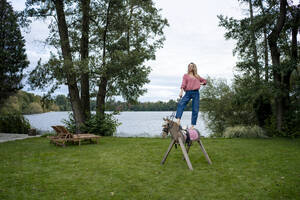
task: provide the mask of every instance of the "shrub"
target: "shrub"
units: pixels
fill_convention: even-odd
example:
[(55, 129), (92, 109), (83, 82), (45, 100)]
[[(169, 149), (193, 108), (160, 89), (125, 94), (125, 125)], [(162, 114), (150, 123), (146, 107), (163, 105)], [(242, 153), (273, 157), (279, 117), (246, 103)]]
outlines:
[(295, 112), (294, 113), (290, 112), (290, 114), (284, 120), (283, 126), (281, 131), (278, 131), (276, 125), (276, 119), (274, 115), (271, 119), (270, 119), (266, 121), (266, 124), (265, 129), (268, 136), (273, 136), (286, 137), (295, 138), (300, 137), (300, 115)]
[(11, 96), (1, 105), (0, 106), (0, 113), (17, 113), (21, 112), (21, 110), (18, 100), (19, 99), (15, 96)]
[(231, 127), (226, 128), (223, 134), (223, 137), (228, 138), (267, 138), (267, 137), (264, 133), (263, 129), (258, 126), (240, 126), (241, 125), (237, 126)]
[(43, 110), (40, 104), (36, 102), (32, 102), (32, 104), (31, 102), (26, 110), (25, 108), (25, 113), (31, 114), (42, 113), (43, 111)]
[(40, 134), (41, 136), (42, 137), (55, 136), (56, 134), (52, 132), (48, 132), (50, 133), (46, 133)]
[(30, 125), (28, 121), (25, 119), (23, 115), (17, 113), (11, 114), (4, 114), (2, 113), (0, 117), (0, 132), (5, 133), (13, 133), (24, 134), (28, 134), (29, 128), (30, 130)]
[[(96, 114), (92, 114), (90, 118), (84, 124), (80, 129), (82, 132), (87, 133), (92, 133), (98, 135), (107, 136), (111, 136), (115, 134), (117, 127), (121, 124), (114, 117), (115, 113), (110, 113), (112, 114), (105, 113), (105, 115), (104, 119), (102, 119), (98, 116)], [(64, 120), (63, 122), (66, 126), (69, 131), (75, 133), (76, 131), (75, 121), (72, 113), (71, 113), (68, 120)]]

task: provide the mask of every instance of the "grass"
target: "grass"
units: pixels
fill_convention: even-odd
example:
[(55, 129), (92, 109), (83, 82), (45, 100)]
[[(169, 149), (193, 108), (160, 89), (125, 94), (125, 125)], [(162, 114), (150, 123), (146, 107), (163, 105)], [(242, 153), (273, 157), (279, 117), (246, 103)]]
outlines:
[(264, 199), (300, 199), (300, 139), (284, 139), (280, 138), (268, 139), (202, 139), (213, 164), (209, 166), (196, 143), (191, 147), (190, 158), (195, 171), (190, 171), (182, 157), (181, 149), (173, 149), (164, 165), (160, 165), (161, 160), (170, 143), (170, 139), (126, 138), (103, 137), (99, 144), (61, 147), (51, 146), (46, 138), (35, 138), (12, 142), (0, 143), (0, 199), (86, 199), (160, 199), (164, 200), (187, 199)]

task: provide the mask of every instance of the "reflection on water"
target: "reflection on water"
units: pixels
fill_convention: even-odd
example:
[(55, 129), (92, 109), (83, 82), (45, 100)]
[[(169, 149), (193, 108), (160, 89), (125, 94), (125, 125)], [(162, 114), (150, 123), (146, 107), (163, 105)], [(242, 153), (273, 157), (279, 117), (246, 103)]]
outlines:
[[(115, 116), (121, 124), (117, 129), (116, 136), (121, 137), (160, 137), (162, 128), (163, 121), (163, 117), (171, 116), (172, 112), (154, 112), (144, 111), (142, 112), (122, 112), (118, 115)], [(68, 119), (69, 112), (48, 112), (48, 113), (29, 115), (25, 115), (25, 118), (27, 118), (32, 126), (42, 131), (52, 131), (51, 125), (63, 125), (63, 119)], [(204, 122), (199, 113), (199, 115), (196, 127), (200, 131), (203, 136), (209, 136), (209, 131), (205, 127)], [(183, 113), (181, 123), (184, 127), (186, 125), (190, 126), (191, 116), (191, 112), (187, 111)]]

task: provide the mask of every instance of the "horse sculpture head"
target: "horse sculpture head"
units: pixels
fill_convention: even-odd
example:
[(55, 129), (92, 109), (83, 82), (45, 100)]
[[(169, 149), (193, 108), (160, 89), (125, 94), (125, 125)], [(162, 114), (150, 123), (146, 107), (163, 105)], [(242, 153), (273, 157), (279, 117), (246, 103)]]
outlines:
[(165, 138), (167, 137), (169, 133), (170, 125), (168, 118), (163, 118), (164, 122), (162, 126), (163, 127), (162, 132), (162, 137)]
[(170, 131), (172, 128), (177, 130), (181, 130), (182, 129), (181, 126), (180, 126), (175, 122), (171, 120), (167, 117), (162, 119), (164, 120), (164, 122), (162, 126), (163, 127), (162, 132), (162, 137), (165, 138), (167, 137), (170, 132)]
[(186, 127), (183, 128), (175, 122), (171, 120), (168, 118), (163, 118), (164, 122), (162, 126), (163, 127), (162, 132), (162, 137), (165, 138), (170, 134), (172, 138), (175, 138), (182, 137), (183, 141), (190, 142), (190, 140), (198, 140), (200, 137), (200, 132), (196, 129), (189, 129)]

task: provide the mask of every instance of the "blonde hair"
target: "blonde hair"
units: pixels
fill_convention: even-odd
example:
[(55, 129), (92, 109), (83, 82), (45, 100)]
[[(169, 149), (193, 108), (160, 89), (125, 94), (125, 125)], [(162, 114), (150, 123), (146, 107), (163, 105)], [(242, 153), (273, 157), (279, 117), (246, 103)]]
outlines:
[(197, 72), (197, 68), (196, 63), (195, 65), (192, 61), (188, 66), (188, 75), (191, 71), (195, 77), (198, 78), (200, 77)]

